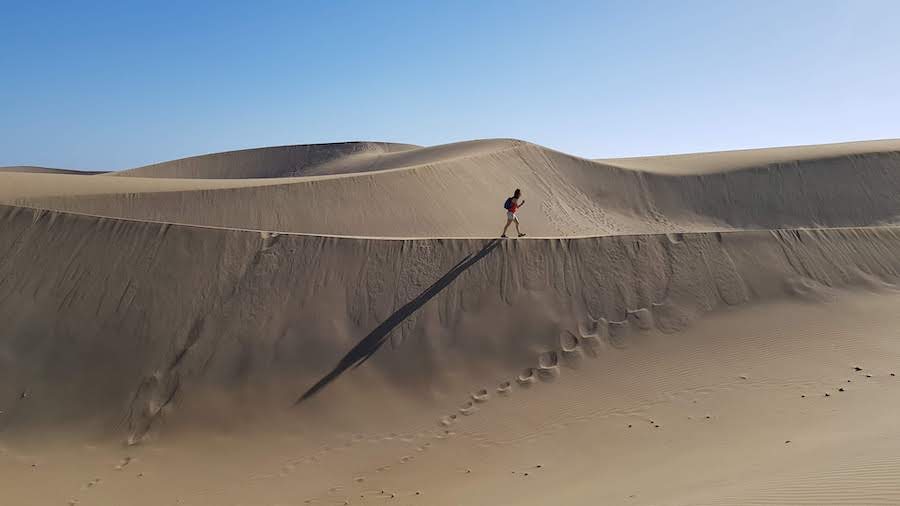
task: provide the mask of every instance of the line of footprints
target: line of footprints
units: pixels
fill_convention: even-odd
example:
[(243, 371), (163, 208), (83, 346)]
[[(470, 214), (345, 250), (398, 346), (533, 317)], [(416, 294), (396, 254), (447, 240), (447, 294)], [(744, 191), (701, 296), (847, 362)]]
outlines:
[[(510, 395), (516, 383), (522, 388), (528, 388), (539, 381), (552, 382), (561, 375), (561, 365), (577, 369), (586, 355), (596, 359), (605, 347), (624, 348), (626, 336), (635, 329), (644, 331), (652, 329), (655, 324), (651, 310), (646, 308), (627, 311), (626, 319), (619, 321), (609, 321), (604, 318), (589, 319), (587, 323), (579, 326), (578, 335), (566, 329), (558, 336), (558, 349), (539, 353), (536, 365), (525, 369), (511, 381), (502, 381), (494, 389), (497, 394), (503, 396)], [(457, 412), (441, 417), (440, 424), (445, 427), (451, 427), (461, 416), (468, 416), (478, 411), (479, 405), (488, 402), (491, 392), (486, 388), (471, 393), (469, 398), (458, 408)]]
[[(863, 368), (859, 366), (854, 366), (853, 371), (860, 373), (864, 372)], [(866, 372), (862, 375), (866, 378), (871, 378), (874, 376), (870, 373)], [(839, 392), (844, 392), (847, 390), (842, 386), (835, 389)], [(827, 391), (824, 393), (824, 397), (830, 397), (831, 393)], [(889, 376), (892, 377), (896, 377), (896, 373), (890, 371)], [(805, 394), (801, 394), (801, 398), (805, 398), (808, 396)], [(851, 384), (852, 380), (851, 379), (847, 379), (846, 382)]]
[[(579, 326), (579, 337), (566, 329), (559, 336), (558, 349), (544, 352), (538, 356), (536, 367), (525, 368), (513, 381), (502, 381), (495, 388), (497, 395), (506, 396), (511, 393), (515, 384), (527, 389), (539, 381), (552, 382), (561, 375), (561, 364), (576, 369), (586, 355), (594, 358), (598, 357), (604, 347), (623, 348), (625, 344), (624, 338), (634, 329), (645, 331), (653, 328), (655, 324), (652, 312), (648, 309), (628, 310), (626, 319), (621, 321), (607, 321), (604, 317), (597, 320), (590, 319), (587, 324)], [(489, 389), (484, 388), (471, 393), (469, 398), (458, 408), (458, 412), (443, 416), (440, 420), (440, 425), (449, 428), (459, 419), (459, 415), (468, 416), (478, 411), (479, 405), (488, 402), (490, 395)], [(858, 373), (863, 373), (863, 368), (854, 365), (853, 370)], [(838, 387), (836, 392), (845, 392), (845, 387)], [(823, 397), (831, 397), (831, 392), (825, 392)], [(872, 374), (864, 373), (865, 378), (871, 378)], [(890, 377), (896, 377), (895, 372), (889, 372)], [(653, 307), (662, 305), (654, 303)], [(740, 378), (747, 380), (746, 376)], [(800, 396), (806, 398), (806, 394)]]

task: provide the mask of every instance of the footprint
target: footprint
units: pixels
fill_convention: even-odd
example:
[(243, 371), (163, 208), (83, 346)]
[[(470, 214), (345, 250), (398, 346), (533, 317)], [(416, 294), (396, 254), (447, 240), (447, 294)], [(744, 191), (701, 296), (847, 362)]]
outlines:
[(682, 233), (666, 233), (667, 238), (671, 244), (679, 244), (683, 242), (684, 240), (684, 234)]
[(503, 395), (507, 395), (511, 392), (512, 386), (510, 382), (508, 381), (504, 381), (498, 385), (497, 390), (498, 394)]
[(119, 464), (115, 466), (115, 470), (123, 470), (132, 461), (132, 457), (127, 456), (122, 459)]
[(538, 377), (542, 381), (549, 383), (555, 381), (560, 375), (559, 366), (555, 366), (553, 367), (543, 367), (538, 370)]
[(477, 411), (477, 407), (474, 405), (473, 401), (467, 401), (459, 408), (459, 412), (463, 415), (468, 416), (472, 414)]
[(489, 398), (489, 394), (486, 389), (482, 389), (478, 391), (471, 394), (471, 398), (476, 402), (482, 403), (487, 401)]
[(634, 322), (637, 327), (642, 330), (649, 330), (653, 328), (654, 324), (652, 312), (646, 308), (640, 308), (638, 309), (628, 311), (628, 319)]
[(590, 357), (595, 358), (599, 357), (602, 351), (604, 340), (608, 340), (608, 322), (604, 317), (597, 320), (591, 318), (585, 323), (579, 324), (579, 334), (581, 338), (581, 344), (583, 349)]
[(539, 354), (538, 362), (539, 368), (546, 368), (557, 367), (559, 362), (559, 354), (555, 351), (550, 351)]
[(518, 375), (516, 379), (517, 383), (524, 387), (528, 387), (533, 384), (534, 384), (536, 380), (535, 375), (535, 368), (526, 368), (523, 372)]
[(569, 367), (574, 368), (578, 368), (580, 365), (584, 356), (580, 343), (580, 339), (569, 331), (563, 331), (559, 337), (559, 342), (564, 363)]
[(452, 415), (447, 415), (441, 418), (440, 423), (441, 425), (446, 427), (451, 425), (457, 420), (458, 416), (455, 414), (450, 414)]
[(582, 339), (591, 338), (589, 337), (601, 338), (605, 337), (607, 329), (607, 320), (604, 318), (594, 319), (588, 315), (587, 320), (580, 322), (578, 326), (579, 334)]
[(559, 354), (555, 351), (541, 353), (538, 360), (539, 367), (537, 370), (537, 375), (542, 381), (549, 382), (554, 380), (560, 376), (559, 361)]
[(560, 334), (559, 339), (560, 346), (563, 352), (573, 352), (579, 349), (579, 338), (570, 332), (569, 331), (565, 331)]

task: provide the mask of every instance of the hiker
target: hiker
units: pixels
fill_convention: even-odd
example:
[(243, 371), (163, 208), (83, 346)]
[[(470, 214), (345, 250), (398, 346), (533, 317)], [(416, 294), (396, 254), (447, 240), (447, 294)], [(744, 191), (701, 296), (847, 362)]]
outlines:
[(517, 210), (525, 204), (524, 198), (520, 203), (519, 200), (521, 196), (521, 189), (516, 189), (512, 197), (508, 198), (505, 202), (504, 207), (506, 209), (507, 221), (501, 236), (503, 238), (507, 238), (506, 232), (511, 223), (515, 222), (516, 230), (519, 238), (527, 235), (519, 230), (519, 221), (516, 215)]

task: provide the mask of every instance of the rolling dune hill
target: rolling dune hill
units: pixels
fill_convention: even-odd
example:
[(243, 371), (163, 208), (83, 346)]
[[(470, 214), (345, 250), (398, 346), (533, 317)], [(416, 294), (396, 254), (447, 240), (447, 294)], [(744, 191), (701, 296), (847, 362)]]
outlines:
[(0, 167), (0, 173), (19, 173), (42, 174), (56, 174), (79, 175), (88, 175), (105, 174), (105, 171), (86, 171), (70, 169), (51, 168), (36, 166), (7, 166), (3, 167)]
[[(377, 237), (492, 237), (503, 224), (502, 200), (516, 186), (526, 191), (522, 219), (532, 236), (547, 237), (651, 233), (687, 230), (763, 229), (785, 227), (846, 227), (893, 223), (898, 213), (900, 142), (884, 141), (828, 147), (823, 158), (813, 158), (812, 149), (786, 148), (787, 154), (775, 149), (753, 154), (751, 167), (733, 168), (752, 159), (739, 151), (731, 161), (723, 154), (696, 155), (700, 174), (683, 174), (683, 167), (664, 174), (671, 157), (661, 157), (656, 173), (645, 171), (652, 161), (642, 160), (642, 172), (577, 158), (521, 141), (472, 141), (434, 148), (412, 148), (388, 154), (347, 154), (347, 166), (339, 165), (334, 153), (319, 155), (330, 160), (308, 170), (316, 176), (259, 179), (260, 172), (249, 171), (250, 179), (208, 179), (199, 169), (184, 171), (194, 179), (160, 177), (182, 167), (207, 166), (178, 161), (73, 183), (56, 185), (45, 179), (33, 183), (15, 182), (0, 192), (0, 199), (10, 204), (124, 218), (253, 230)], [(288, 157), (298, 148), (270, 148), (276, 152), (268, 158)], [(789, 154), (804, 156), (792, 162), (783, 161)], [(236, 166), (249, 163), (241, 151)], [(709, 156), (723, 168), (713, 172)], [(119, 176), (134, 173), (142, 176), (134, 179)], [(275, 163), (274, 172), (285, 168)]]

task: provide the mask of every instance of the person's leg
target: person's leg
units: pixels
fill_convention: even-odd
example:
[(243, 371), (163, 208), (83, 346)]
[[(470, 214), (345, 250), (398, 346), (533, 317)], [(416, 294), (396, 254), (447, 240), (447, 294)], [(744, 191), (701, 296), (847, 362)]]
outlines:
[(515, 227), (516, 225), (516, 230), (517, 234), (521, 236), (521, 232), (519, 228), (519, 221), (517, 217), (514, 217)]
[(501, 236), (506, 236), (507, 230), (509, 226), (512, 222), (514, 220), (508, 219), (504, 228)]

